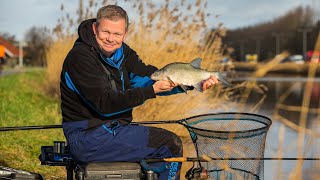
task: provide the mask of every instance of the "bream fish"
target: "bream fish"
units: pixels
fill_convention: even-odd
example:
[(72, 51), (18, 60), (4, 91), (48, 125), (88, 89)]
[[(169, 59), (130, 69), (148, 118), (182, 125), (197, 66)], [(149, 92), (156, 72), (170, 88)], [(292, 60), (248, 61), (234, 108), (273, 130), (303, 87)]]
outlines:
[(187, 92), (187, 87), (185, 86), (191, 86), (195, 88), (197, 90), (201, 92), (203, 91), (202, 86), (203, 81), (209, 79), (211, 75), (215, 76), (218, 80), (224, 84), (225, 86), (230, 87), (232, 86), (221, 74), (220, 72), (211, 71), (207, 71), (200, 68), (201, 63), (202, 59), (201, 58), (197, 58), (195, 59), (189, 63), (176, 62), (168, 64), (162, 68), (156, 71), (151, 75), (151, 79), (156, 81), (161, 80), (168, 80), (170, 83), (177, 84), (186, 92)]

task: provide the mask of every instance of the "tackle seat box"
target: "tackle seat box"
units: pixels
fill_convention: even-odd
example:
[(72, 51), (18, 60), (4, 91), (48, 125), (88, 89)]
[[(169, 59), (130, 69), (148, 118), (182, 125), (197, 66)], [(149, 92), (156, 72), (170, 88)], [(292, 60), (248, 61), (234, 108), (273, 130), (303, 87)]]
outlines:
[(83, 180), (106, 180), (104, 179), (111, 180), (123, 179), (128, 180), (140, 180), (142, 176), (141, 168), (140, 164), (136, 163), (122, 162), (111, 162), (107, 163), (91, 163), (77, 168), (75, 172), (76, 172), (76, 179)]

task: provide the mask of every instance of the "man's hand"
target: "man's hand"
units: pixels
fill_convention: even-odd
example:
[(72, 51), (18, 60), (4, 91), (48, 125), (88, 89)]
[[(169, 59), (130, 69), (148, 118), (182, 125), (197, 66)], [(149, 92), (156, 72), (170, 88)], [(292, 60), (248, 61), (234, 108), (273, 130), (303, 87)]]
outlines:
[(203, 82), (202, 87), (204, 91), (210, 88), (214, 85), (220, 82), (218, 80), (215, 76), (210, 76), (210, 78)]
[(162, 80), (160, 81), (156, 81), (153, 85), (153, 87), (155, 94), (162, 92), (164, 92), (171, 91), (175, 86), (176, 88), (177, 84), (173, 84), (168, 81)]
[[(171, 91), (174, 87), (178, 86), (178, 84), (176, 83), (174, 84), (170, 82), (165, 80), (160, 80), (162, 81), (156, 81), (153, 85), (153, 87), (155, 94), (163, 92)], [(214, 76), (210, 76), (210, 78), (204, 81), (203, 82), (202, 87), (204, 91), (210, 88), (216, 84), (219, 83), (218, 79)]]

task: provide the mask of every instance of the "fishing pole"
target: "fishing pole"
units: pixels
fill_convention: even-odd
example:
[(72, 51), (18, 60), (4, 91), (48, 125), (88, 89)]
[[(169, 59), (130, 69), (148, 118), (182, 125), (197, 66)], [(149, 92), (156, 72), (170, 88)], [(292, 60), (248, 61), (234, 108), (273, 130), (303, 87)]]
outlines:
[(223, 158), (211, 157), (204, 155), (205, 156), (197, 157), (180, 157), (166, 158), (148, 159), (144, 161), (148, 163), (161, 162), (199, 162), (197, 161), (204, 162), (208, 162), (216, 160), (296, 160), (294, 161), (301, 160), (320, 160), (320, 158), (298, 158), (300, 157), (294, 158), (288, 158), (282, 157), (268, 158)]
[[(62, 125), (41, 125), (37, 126), (20, 126), (4, 127), (0, 127), (0, 131), (9, 131), (26, 130), (34, 130), (49, 129), (53, 129), (62, 128)], [(172, 124), (174, 123), (181, 124), (181, 121), (183, 120), (170, 120), (168, 121), (149, 121), (133, 122), (129, 123), (132, 124), (137, 124), (135, 125), (144, 124)]]
[(34, 130), (47, 129), (62, 128), (62, 125), (41, 125), (39, 126), (23, 126), (7, 127), (0, 127), (0, 131), (9, 131), (24, 130)]
[(195, 162), (199, 161), (204, 162), (208, 162), (212, 160), (213, 159), (208, 156), (204, 155), (205, 156), (197, 157), (180, 157), (164, 158), (147, 159), (144, 161), (148, 163), (161, 162)]

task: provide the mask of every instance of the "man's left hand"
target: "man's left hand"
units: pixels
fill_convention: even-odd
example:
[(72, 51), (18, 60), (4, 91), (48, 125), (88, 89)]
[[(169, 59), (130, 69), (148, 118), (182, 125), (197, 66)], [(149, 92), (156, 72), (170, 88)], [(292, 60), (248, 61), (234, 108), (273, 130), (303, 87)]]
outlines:
[(202, 85), (202, 87), (204, 91), (211, 88), (213, 86), (218, 83), (219, 83), (218, 79), (214, 76), (210, 76), (210, 78), (204, 81)]

